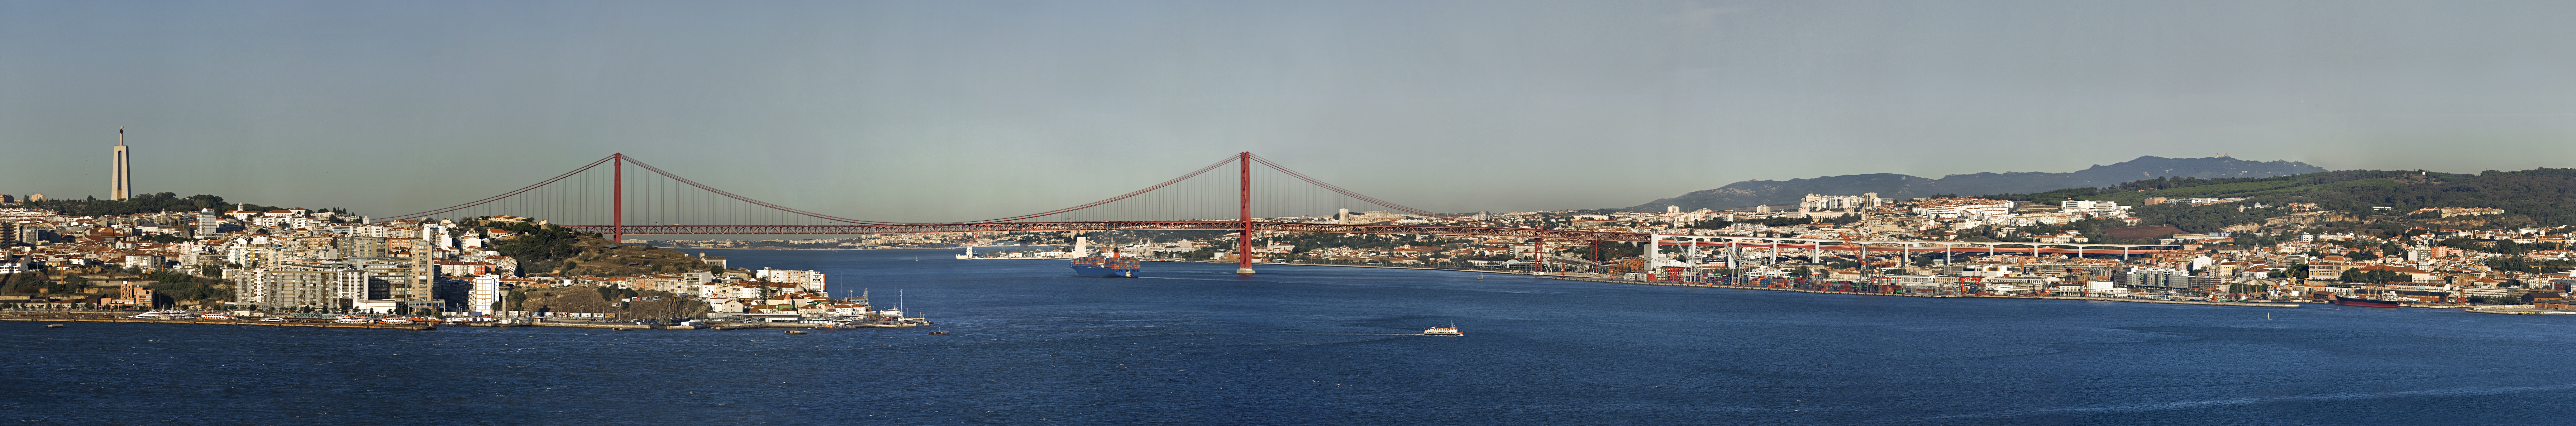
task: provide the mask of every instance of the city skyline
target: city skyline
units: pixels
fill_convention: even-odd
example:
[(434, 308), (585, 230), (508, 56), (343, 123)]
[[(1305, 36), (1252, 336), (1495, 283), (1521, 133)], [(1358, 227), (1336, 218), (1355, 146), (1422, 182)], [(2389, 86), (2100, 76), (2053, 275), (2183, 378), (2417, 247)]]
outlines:
[[(134, 171), (140, 193), (216, 194), (252, 202), (343, 207), (387, 215), (487, 196), (615, 151), (655, 159), (716, 186), (797, 207), (865, 217), (896, 208), (856, 200), (975, 199), (936, 208), (957, 216), (1051, 208), (1113, 195), (1012, 184), (1032, 176), (1080, 174), (1107, 187), (1139, 188), (1234, 151), (1257, 151), (1353, 189), (1435, 211), (1613, 208), (1738, 181), (1872, 173), (2066, 172), (2143, 155), (2302, 161), (2332, 169), (2516, 170), (2564, 163), (2576, 89), (2551, 76), (2570, 32), (2539, 18), (2570, 5), (2409, 3), (2162, 5), (1611, 3), (1201, 5), (1143, 3), (939, 5), (793, 3), (757, 10), (666, 4), (525, 3), (464, 10), (384, 4), (103, 4), (35, 2), (0, 5), (0, 55), (22, 59), (0, 69), (0, 136), (32, 159), (12, 166), (9, 193), (114, 197), (94, 184), (99, 132), (125, 124), (153, 154)], [(1708, 169), (1677, 177), (1648, 166), (1676, 161)]]

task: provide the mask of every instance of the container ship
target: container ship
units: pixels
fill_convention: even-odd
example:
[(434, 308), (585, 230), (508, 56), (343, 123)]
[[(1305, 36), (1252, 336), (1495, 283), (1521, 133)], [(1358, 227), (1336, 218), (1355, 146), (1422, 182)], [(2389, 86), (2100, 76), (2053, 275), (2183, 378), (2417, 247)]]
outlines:
[(2396, 302), (2357, 298), (2337, 295), (2332, 303), (2336, 305), (2397, 308), (2400, 305)]
[(1141, 268), (1141, 262), (1136, 258), (1119, 256), (1114, 250), (1100, 254), (1072, 259), (1071, 267), (1077, 275), (1091, 277), (1134, 277), (1136, 272)]

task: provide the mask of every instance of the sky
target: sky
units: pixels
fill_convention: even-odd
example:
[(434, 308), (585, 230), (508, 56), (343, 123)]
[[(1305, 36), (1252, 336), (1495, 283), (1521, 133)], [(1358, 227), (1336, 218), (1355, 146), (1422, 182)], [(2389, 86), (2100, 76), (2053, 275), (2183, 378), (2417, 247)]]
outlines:
[(1620, 207), (1738, 181), (1884, 172), (1927, 176), (1994, 171), (2064, 172), (2146, 156), (2299, 160), (2330, 169), (2510, 170), (2569, 166), (2576, 143), (2576, 2), (2324, 1), (1172, 1), (464, 2), (320, 1), (0, 1), (0, 193), (105, 197), (115, 128), (125, 126), (136, 164), (136, 190), (388, 214), (437, 208), (512, 190), (619, 151), (717, 188), (797, 208), (853, 217), (929, 220), (978, 218), (1071, 205), (1151, 185), (1244, 150), (1360, 193), (1440, 212)]

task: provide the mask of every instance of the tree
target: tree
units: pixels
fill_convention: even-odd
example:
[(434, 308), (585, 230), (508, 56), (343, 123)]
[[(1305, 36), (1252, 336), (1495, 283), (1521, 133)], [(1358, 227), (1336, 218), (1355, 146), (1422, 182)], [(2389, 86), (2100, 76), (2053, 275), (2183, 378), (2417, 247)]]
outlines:
[(2389, 270), (2367, 270), (2356, 268), (2345, 270), (2340, 278), (2342, 282), (2352, 283), (2384, 284), (2390, 282), (2403, 282), (2410, 278), (2403, 274)]

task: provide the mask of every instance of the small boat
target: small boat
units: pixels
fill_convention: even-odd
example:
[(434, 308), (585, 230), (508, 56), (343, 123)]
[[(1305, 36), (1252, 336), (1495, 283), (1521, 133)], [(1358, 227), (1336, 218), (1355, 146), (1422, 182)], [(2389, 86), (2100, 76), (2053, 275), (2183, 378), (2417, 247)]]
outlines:
[(200, 318), (206, 320), (232, 320), (235, 318), (229, 314), (219, 313), (206, 313), (200, 315)]
[(951, 332), (945, 331), (936, 331), (932, 332), (928, 332), (928, 335), (947, 335)]
[(790, 330), (785, 332), (785, 334), (797, 335), (800, 334), (808, 334), (808, 332), (801, 330)]
[(349, 315), (346, 315), (335, 318), (334, 322), (344, 324), (366, 324), (373, 323), (373, 320), (365, 316)]
[(47, 328), (61, 328), (65, 326), (62, 324), (48, 324), (44, 326)]
[(1434, 327), (1426, 329), (1422, 334), (1427, 335), (1459, 336), (1464, 334), (1453, 324), (1448, 327)]
[(288, 319), (281, 317), (266, 317), (257, 320), (263, 322), (286, 322)]

